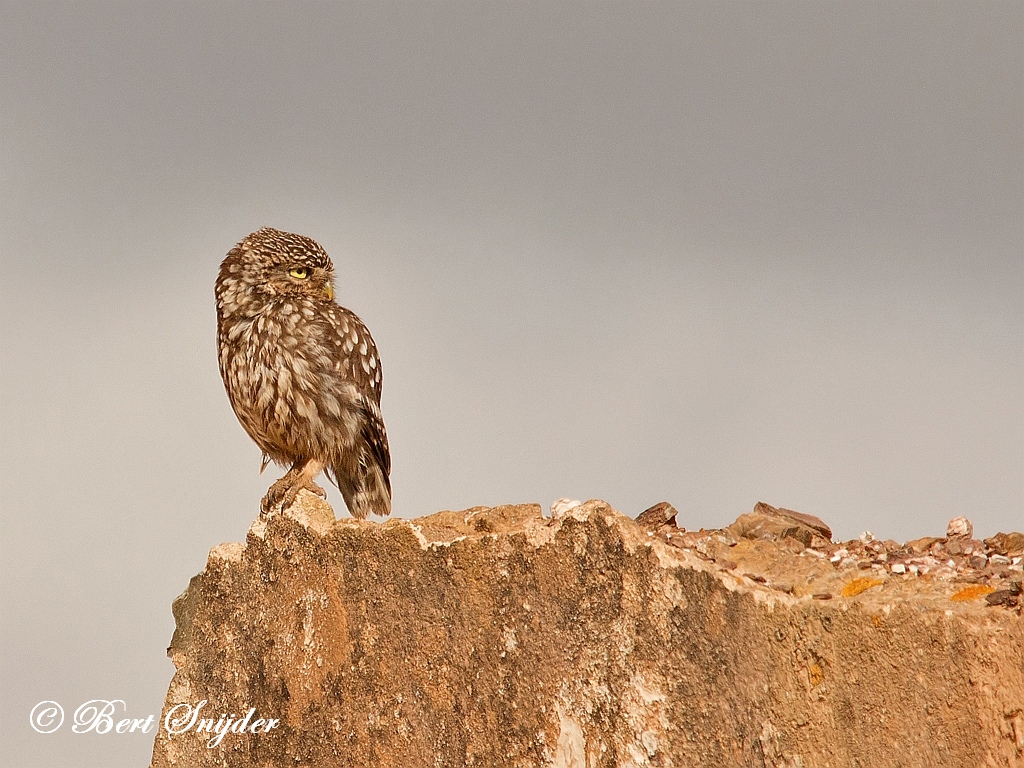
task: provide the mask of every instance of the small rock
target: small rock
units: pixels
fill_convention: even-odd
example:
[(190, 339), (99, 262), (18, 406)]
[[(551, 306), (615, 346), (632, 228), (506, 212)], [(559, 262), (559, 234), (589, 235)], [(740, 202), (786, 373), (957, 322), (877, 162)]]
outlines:
[(762, 502), (758, 502), (752, 512), (742, 515), (724, 530), (737, 538), (758, 539), (777, 541), (788, 537), (797, 540), (805, 547), (809, 547), (816, 538), (831, 541), (831, 529), (817, 517), (789, 510), (775, 508)]
[(582, 505), (582, 501), (566, 498), (561, 498), (552, 503), (550, 509), (554, 519), (560, 519), (573, 509)]
[(895, 563), (891, 565), (891, 572), (898, 574), (902, 574), (906, 573), (906, 566), (902, 563)]
[(971, 566), (976, 569), (983, 569), (986, 567), (988, 560), (984, 554), (976, 554), (971, 556), (969, 562)]
[(950, 520), (948, 524), (946, 534), (947, 538), (962, 538), (969, 539), (973, 537), (973, 526), (968, 518), (961, 516)]
[(1005, 533), (1001, 532), (984, 540), (985, 545), (992, 551), (998, 554), (1014, 557), (1024, 555), (1024, 533), (1018, 532)]
[(1017, 596), (1008, 589), (1003, 589), (991, 593), (986, 596), (986, 602), (992, 606), (997, 606), (1001, 605), (1014, 606), (1017, 604)]
[(832, 537), (832, 532), (829, 526), (816, 516), (783, 508), (778, 508), (775, 510), (778, 515), (792, 519), (813, 530), (828, 543)]
[(909, 551), (915, 554), (920, 554), (927, 551), (938, 541), (938, 537), (924, 537), (907, 542), (906, 547)]
[(635, 520), (639, 525), (650, 530), (655, 530), (665, 525), (676, 527), (676, 519), (677, 511), (674, 506), (667, 502), (660, 502), (650, 507), (639, 514)]
[(1011, 564), (1011, 559), (1005, 555), (997, 554), (993, 554), (988, 559), (989, 564), (993, 566), (1007, 566)]
[(861, 543), (866, 544), (875, 540), (874, 534), (870, 531), (865, 531), (860, 534), (859, 539)]
[(815, 593), (812, 597), (817, 600), (831, 600), (834, 596), (830, 593)]

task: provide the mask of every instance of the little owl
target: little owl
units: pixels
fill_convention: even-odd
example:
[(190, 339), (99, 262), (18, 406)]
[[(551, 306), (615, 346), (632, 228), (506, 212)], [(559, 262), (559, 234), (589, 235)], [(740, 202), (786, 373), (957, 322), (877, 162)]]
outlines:
[(364, 519), (370, 512), (384, 517), (391, 512), (390, 457), (385, 428), (379, 407), (382, 377), (376, 346), (363, 322), (352, 312), (333, 302), (333, 264), (324, 249), (310, 238), (265, 227), (243, 239), (222, 262), (215, 288), (218, 325), (219, 367), (231, 405), (242, 426), (263, 452), (263, 470), (271, 460), (291, 469), (270, 488), (262, 503), (264, 511), (277, 504), (289, 505), (302, 488), (326, 495), (312, 480), (322, 471), (338, 486), (353, 517)]

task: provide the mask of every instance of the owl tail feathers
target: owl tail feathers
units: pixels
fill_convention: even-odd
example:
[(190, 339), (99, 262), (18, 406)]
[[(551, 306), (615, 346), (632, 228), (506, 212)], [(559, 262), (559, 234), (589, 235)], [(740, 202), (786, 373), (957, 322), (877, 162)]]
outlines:
[[(385, 517), (391, 514), (391, 494), (389, 481), (381, 467), (371, 461), (368, 467), (360, 467), (360, 475), (351, 483), (337, 483), (352, 516), (358, 519), (365, 519), (371, 514)], [(335, 470), (332, 474), (341, 479)]]

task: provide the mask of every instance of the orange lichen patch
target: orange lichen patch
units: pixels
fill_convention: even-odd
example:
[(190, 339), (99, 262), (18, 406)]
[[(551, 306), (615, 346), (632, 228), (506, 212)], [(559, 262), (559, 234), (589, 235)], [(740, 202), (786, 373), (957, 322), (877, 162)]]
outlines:
[(820, 665), (815, 661), (808, 669), (808, 673), (809, 681), (812, 687), (818, 686), (824, 679), (824, 671)]
[(866, 578), (857, 578), (846, 584), (842, 589), (841, 593), (843, 597), (849, 597), (857, 595), (871, 588), (882, 584), (884, 582), (880, 579)]
[(880, 616), (876, 615), (871, 616), (872, 625), (877, 628), (882, 627), (882, 620)]
[(995, 591), (994, 587), (987, 585), (975, 584), (964, 588), (952, 595), (950, 599), (957, 602), (970, 601), (989, 594)]

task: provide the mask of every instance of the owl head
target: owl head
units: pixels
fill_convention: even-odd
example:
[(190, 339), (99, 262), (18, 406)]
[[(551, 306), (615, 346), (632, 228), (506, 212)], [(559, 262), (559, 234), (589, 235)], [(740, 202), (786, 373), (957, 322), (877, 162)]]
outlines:
[[(258, 298), (265, 300), (271, 299), (308, 297), (320, 301), (332, 301), (334, 295), (333, 282), (334, 274), (331, 259), (321, 246), (311, 238), (270, 228), (263, 228), (246, 236), (229, 254), (222, 264), (218, 281), (218, 293), (223, 301), (242, 304)], [(247, 295), (231, 295), (242, 290)]]

